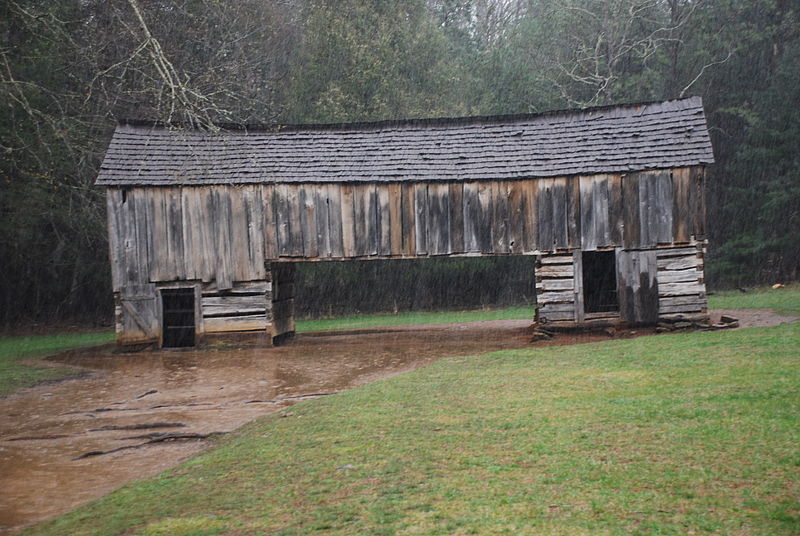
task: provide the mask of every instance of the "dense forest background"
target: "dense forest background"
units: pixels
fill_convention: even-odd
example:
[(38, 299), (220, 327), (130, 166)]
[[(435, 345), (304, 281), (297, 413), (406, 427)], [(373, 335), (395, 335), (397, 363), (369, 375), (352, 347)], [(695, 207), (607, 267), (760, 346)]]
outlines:
[[(707, 275), (712, 287), (797, 279), (800, 250), (800, 0), (236, 0), (2, 0), (0, 10), (0, 325), (34, 319), (109, 320), (111, 299), (106, 237), (104, 192), (92, 185), (117, 119), (138, 118), (186, 122), (211, 129), (214, 122), (291, 123), (516, 113), (698, 95), (703, 96), (717, 160), (708, 183), (710, 246)], [(353, 307), (365, 309), (456, 305), (492, 304), (530, 298), (530, 259), (441, 260), (420, 262), (320, 263), (300, 269), (301, 282), (320, 304), (303, 311), (323, 314), (358, 292)], [(459, 281), (445, 292), (443, 280)]]

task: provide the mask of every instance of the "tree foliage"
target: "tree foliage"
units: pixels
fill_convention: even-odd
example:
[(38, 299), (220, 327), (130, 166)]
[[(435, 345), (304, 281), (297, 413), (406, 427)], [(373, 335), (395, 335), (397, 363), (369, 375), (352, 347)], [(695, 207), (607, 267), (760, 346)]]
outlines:
[(462, 113), (454, 93), (456, 72), (448, 61), (444, 36), (434, 23), (423, 0), (363, 2), (359, 0), (313, 0), (304, 9), (304, 44), (293, 65), (286, 95), (288, 104), (287, 117), (294, 122), (335, 122), (385, 119)]
[(106, 315), (110, 307), (103, 193), (92, 185), (116, 120), (130, 118), (178, 121), (213, 130), (215, 122), (329, 122), (472, 114), (513, 113), (617, 102), (669, 99), (691, 94), (703, 95), (717, 159), (709, 184), (712, 282), (741, 284), (797, 277), (800, 193), (797, 173), (799, 49), (798, 0), (435, 0), (239, 0), (7, 0), (0, 4), (0, 215), (0, 321), (8, 322), (37, 315), (66, 317)]

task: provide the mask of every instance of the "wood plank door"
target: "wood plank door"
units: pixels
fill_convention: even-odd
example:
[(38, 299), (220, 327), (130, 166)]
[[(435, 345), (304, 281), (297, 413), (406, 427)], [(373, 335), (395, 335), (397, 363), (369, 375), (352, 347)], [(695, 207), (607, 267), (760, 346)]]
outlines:
[(657, 267), (656, 252), (652, 250), (648, 251), (635, 251), (617, 250), (617, 278), (618, 286), (617, 293), (619, 301), (621, 320), (633, 324), (655, 324), (658, 320), (658, 290), (656, 277)]

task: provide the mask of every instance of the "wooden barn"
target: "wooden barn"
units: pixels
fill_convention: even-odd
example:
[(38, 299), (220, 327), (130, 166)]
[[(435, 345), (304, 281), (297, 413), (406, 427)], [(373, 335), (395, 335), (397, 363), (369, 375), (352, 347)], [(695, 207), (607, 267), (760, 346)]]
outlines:
[(109, 239), (119, 344), (193, 345), (212, 335), (255, 331), (268, 340), (294, 332), (294, 262), (301, 261), (413, 258), (437, 256), (536, 255), (537, 321), (558, 327), (607, 323), (643, 324), (706, 314), (704, 271), (706, 166), (714, 160), (700, 97), (681, 100), (525, 115), (414, 120), (348, 124), (221, 128), (211, 132), (132, 122), (117, 126), (96, 183), (107, 188)]

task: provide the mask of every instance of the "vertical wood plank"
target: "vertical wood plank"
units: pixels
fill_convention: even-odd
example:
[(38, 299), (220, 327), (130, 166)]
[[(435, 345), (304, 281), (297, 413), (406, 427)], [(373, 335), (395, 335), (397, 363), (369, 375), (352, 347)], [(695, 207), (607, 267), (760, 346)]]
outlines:
[(136, 251), (136, 261), (131, 267), (133, 272), (131, 280), (138, 285), (149, 284), (152, 270), (151, 260), (154, 256), (152, 230), (153, 212), (151, 190), (150, 188), (131, 190), (128, 195), (134, 205), (133, 211), (135, 226), (135, 239), (134, 244)]
[[(106, 194), (107, 219), (109, 242), (109, 258), (111, 266), (112, 284), (112, 290), (117, 293), (122, 287), (124, 283), (125, 263), (124, 243), (127, 238), (127, 230), (125, 227), (125, 219), (122, 213), (127, 210), (127, 203), (123, 203), (122, 189), (112, 187), (107, 189)], [(127, 192), (125, 195), (127, 201)]]
[(216, 219), (214, 213), (213, 189), (209, 188), (198, 188), (196, 190), (197, 207), (199, 211), (198, 217), (203, 236), (202, 235), (203, 250), (202, 250), (204, 270), (203, 277), (203, 281), (210, 282), (216, 278), (218, 259), (217, 261), (218, 253), (215, 248)]
[(449, 205), (450, 213), (449, 217), (450, 227), (450, 245), (452, 253), (461, 253), (465, 252), (464, 235), (463, 195), (463, 183), (457, 182), (449, 184)]
[(328, 196), (328, 185), (324, 184), (314, 184), (312, 193), (315, 215), (315, 230), (317, 249), (317, 258), (329, 258), (331, 254), (329, 215), (330, 208)]
[(425, 183), (417, 183), (414, 190), (415, 204), (415, 233), (416, 255), (425, 255), (428, 253), (427, 244), (427, 239), (428, 223), (427, 219), (428, 213), (428, 185)]
[(568, 216), (569, 215), (567, 193), (567, 178), (557, 178), (553, 180), (552, 193), (553, 210), (554, 240), (554, 245), (556, 249), (566, 249), (569, 245)]
[(692, 198), (695, 200), (692, 207), (692, 213), (694, 216), (693, 232), (696, 240), (703, 241), (706, 237), (706, 212), (707, 208), (706, 201), (706, 197), (705, 180), (706, 172), (705, 168), (701, 166), (693, 167), (691, 172), (692, 194)]
[(608, 246), (612, 244), (611, 238), (610, 213), (610, 206), (609, 189), (608, 185), (609, 181), (607, 175), (599, 175), (595, 181), (595, 188), (598, 193), (596, 197), (597, 207), (597, 218), (596, 241), (599, 246)]
[(492, 217), (491, 221), (492, 235), (492, 252), (502, 254), (509, 253), (508, 239), (509, 211), (509, 204), (507, 187), (505, 181), (491, 181), (492, 201)]
[(521, 181), (509, 181), (507, 185), (509, 209), (509, 218), (507, 230), (508, 234), (508, 249), (510, 253), (519, 254), (525, 252), (525, 216), (527, 212), (526, 204), (526, 199), (523, 185)]
[(180, 187), (173, 187), (168, 189), (167, 221), (168, 225), (168, 240), (173, 261), (173, 268), (176, 279), (181, 280), (186, 280), (185, 250), (185, 246), (183, 238), (183, 233), (182, 196)]
[(578, 177), (565, 177), (566, 211), (567, 247), (574, 248), (580, 248), (581, 244), (581, 212), (580, 183)]
[(403, 255), (411, 257), (416, 255), (416, 229), (415, 184), (401, 184), (401, 191), (402, 237), (403, 243), (402, 247)]
[(182, 214), (183, 218), (182, 225), (184, 245), (184, 255), (187, 279), (209, 281), (209, 276), (205, 258), (205, 248), (210, 246), (201, 214), (204, 210), (205, 205), (198, 194), (199, 188), (195, 187), (182, 187)]
[(277, 250), (277, 257), (289, 256), (290, 252), (290, 231), (289, 227), (291, 219), (288, 204), (288, 186), (285, 184), (275, 184), (272, 199), (275, 219)]
[[(267, 261), (277, 258), (277, 252), (278, 248), (277, 239), (277, 232), (273, 198), (274, 186), (270, 184), (258, 185), (261, 193), (262, 203), (263, 224), (264, 237), (263, 241), (264, 245), (264, 260)], [(265, 261), (265, 271), (267, 270)]]
[(297, 185), (301, 237), (303, 248), (303, 256), (306, 258), (319, 258), (319, 247), (317, 237), (317, 217), (314, 190), (318, 187), (315, 185)]
[(638, 317), (642, 323), (651, 324), (657, 323), (658, 319), (658, 309), (659, 305), (657, 277), (657, 255), (655, 250), (641, 251), (640, 253), (642, 272), (640, 276), (641, 284), (641, 290), (638, 302)]
[(124, 196), (125, 200), (121, 208), (120, 213), (119, 224), (123, 234), (122, 252), (124, 259), (122, 265), (124, 269), (121, 274), (122, 280), (121, 290), (139, 283), (139, 247), (136, 241), (136, 202), (131, 191), (128, 191)]
[(535, 179), (529, 179), (522, 182), (524, 190), (525, 202), (527, 210), (525, 214), (524, 222), (525, 228), (525, 252), (529, 253), (539, 249), (538, 230), (538, 186)]
[(622, 179), (620, 175), (607, 175), (608, 200), (609, 206), (608, 210), (609, 218), (609, 245), (620, 247), (623, 245), (623, 227), (624, 215), (622, 185)]
[(653, 233), (656, 216), (650, 209), (654, 204), (653, 196), (654, 198), (652, 175), (648, 173), (638, 173), (639, 199), (639, 227), (640, 243), (641, 247), (653, 247), (656, 243)]
[(585, 319), (584, 292), (584, 287), (582, 263), (582, 251), (576, 249), (573, 253), (573, 258), (574, 276), (573, 280), (574, 288), (574, 318), (576, 322), (583, 322)]
[(595, 207), (595, 184), (592, 176), (583, 176), (579, 178), (581, 217), (581, 248), (585, 251), (597, 250), (596, 234)]
[(464, 225), (464, 251), (469, 253), (480, 252), (481, 248), (480, 234), (481, 214), (481, 207), (478, 194), (479, 188), (479, 182), (463, 183), (462, 194), (462, 210)]
[(480, 251), (484, 253), (493, 253), (493, 221), (494, 215), (493, 211), (494, 205), (492, 197), (492, 186), (491, 182), (483, 181), (478, 183), (477, 196), (479, 208), (478, 212), (477, 231), (478, 240)]
[(378, 211), (376, 219), (377, 225), (377, 235), (378, 239), (377, 250), (378, 255), (389, 256), (392, 252), (392, 226), (390, 202), (390, 198), (388, 185), (380, 184), (375, 187), (376, 204)]
[(639, 193), (638, 174), (630, 174), (628, 175), (623, 175), (621, 180), (622, 188), (623, 214), (623, 237), (624, 247), (627, 249), (637, 248), (641, 246), (639, 212)]
[(617, 252), (617, 263), (618, 295), (621, 319), (632, 324), (652, 324), (658, 321), (658, 288), (656, 278), (656, 270), (657, 262), (655, 250), (637, 251), (630, 251), (622, 250)]
[(242, 189), (242, 198), (244, 205), (244, 228), (246, 232), (247, 255), (246, 259), (247, 263), (246, 270), (242, 270), (242, 281), (263, 280), (266, 274), (265, 262), (264, 221), (262, 191), (259, 185), (244, 185)]
[(212, 190), (213, 217), (215, 221), (214, 227), (216, 231), (214, 236), (215, 248), (217, 255), (216, 275), (217, 289), (226, 290), (233, 288), (232, 245), (233, 241), (232, 230), (232, 211), (230, 193), (226, 187), (214, 186)]
[(342, 233), (342, 186), (339, 184), (328, 184), (325, 186), (326, 200), (328, 207), (328, 242), (326, 242), (329, 257), (337, 258), (343, 256)]
[(445, 255), (451, 253), (452, 250), (450, 240), (450, 210), (449, 187), (447, 183), (432, 183), (428, 185), (428, 203), (427, 226), (427, 250), (430, 255)]
[(390, 231), (389, 237), (390, 243), (390, 254), (393, 256), (400, 256), (403, 252), (403, 238), (402, 209), (402, 191), (400, 183), (392, 183), (386, 186), (388, 198), (388, 208)]
[(300, 201), (300, 192), (303, 185), (288, 185), (287, 192), (288, 207), (291, 221), (289, 226), (290, 234), (290, 246), (291, 256), (296, 257), (302, 257), (304, 254), (302, 220), (304, 208)]
[(655, 175), (656, 185), (656, 203), (657, 225), (656, 242), (659, 244), (671, 244), (673, 241), (672, 231), (673, 227), (673, 209), (674, 199), (671, 172), (663, 171)]
[(354, 212), (355, 196), (353, 184), (343, 184), (341, 187), (341, 209), (343, 257), (352, 257), (356, 255), (355, 234), (356, 234)]
[(554, 231), (553, 196), (552, 192), (554, 179), (538, 179), (537, 211), (538, 217), (537, 228), (538, 226), (538, 241), (540, 250), (546, 252), (555, 251), (555, 246)]
[(336, 258), (343, 256), (343, 225), (342, 216), (343, 212), (342, 203), (342, 185), (338, 184), (328, 184), (326, 188), (329, 206), (328, 211), (329, 238), (330, 240), (330, 256)]
[(369, 191), (369, 185), (358, 184), (353, 186), (353, 212), (354, 234), (355, 252), (357, 256), (365, 256), (369, 254), (370, 250), (370, 245), (369, 234), (371, 226), (369, 223), (370, 215), (369, 202), (370, 204)]
[(685, 243), (689, 242), (690, 231), (689, 213), (689, 197), (690, 173), (688, 168), (679, 168), (672, 171), (673, 191), (673, 238), (676, 243)]
[(381, 222), (382, 224), (381, 211), (381, 206), (378, 197), (376, 185), (370, 184), (365, 187), (364, 191), (367, 216), (366, 220), (367, 236), (367, 251), (369, 255), (373, 256), (378, 254), (380, 250), (380, 238), (382, 233)]
[(150, 239), (152, 243), (152, 248), (150, 276), (150, 281), (170, 281), (175, 279), (172, 269), (173, 264), (169, 249), (167, 214), (167, 194), (164, 188), (152, 188), (145, 191), (151, 203), (151, 211), (148, 219), (152, 225), (150, 229)]
[(232, 280), (237, 281), (244, 281), (249, 280), (249, 231), (247, 227), (247, 217), (245, 213), (243, 189), (240, 185), (225, 187), (225, 195), (229, 198), (231, 210), (230, 213), (230, 230), (232, 238), (231, 250), (231, 262)]

